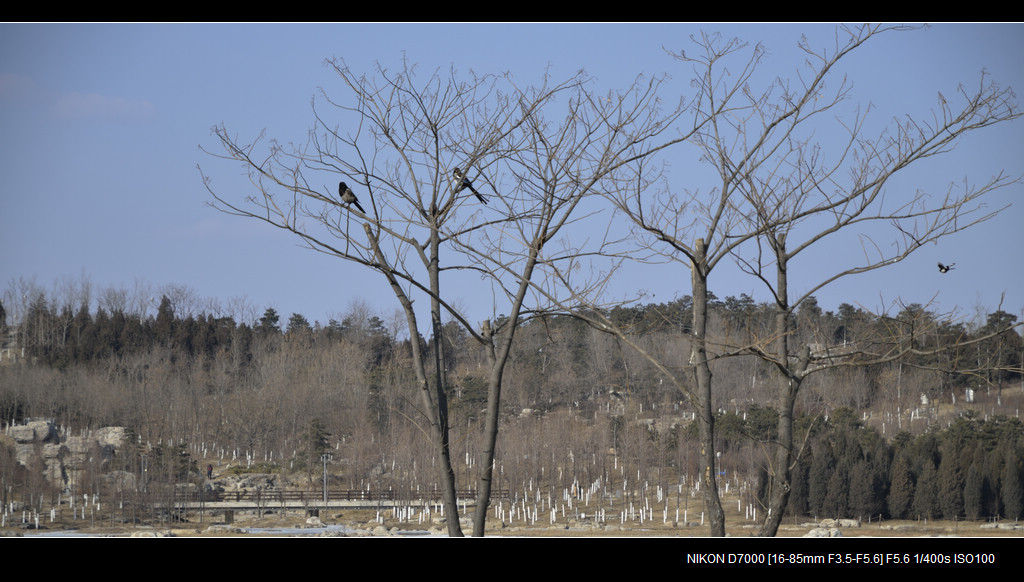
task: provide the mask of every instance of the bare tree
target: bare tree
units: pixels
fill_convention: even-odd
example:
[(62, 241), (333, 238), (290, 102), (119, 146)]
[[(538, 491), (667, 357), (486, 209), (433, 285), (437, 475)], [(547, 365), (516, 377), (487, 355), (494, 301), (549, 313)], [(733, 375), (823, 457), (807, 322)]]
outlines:
[[(509, 221), (495, 222), (459, 243), (494, 289), (496, 314), (499, 303), (507, 305), (508, 316), (495, 321), (485, 321), (477, 339), (483, 343), (488, 363), (488, 398), (473, 535), (483, 536), (487, 516), (499, 423), (502, 379), (520, 321), (562, 312), (566, 303), (599, 296), (623, 251), (622, 240), (612, 237), (607, 223), (601, 228), (599, 212), (586, 202), (599, 193), (638, 174), (642, 160), (683, 137), (663, 138), (683, 108), (662, 109), (657, 95), (663, 79), (639, 79), (624, 92), (595, 96), (584, 76), (578, 76), (557, 95), (566, 99), (524, 117), (522, 128), (508, 159), (508, 178), (500, 196), (494, 197), (508, 214)], [(533, 92), (521, 98), (524, 104), (536, 103), (543, 95)], [(590, 271), (590, 258), (596, 259), (605, 269)], [(549, 119), (545, 111), (564, 107)], [(587, 237), (579, 236), (584, 223)]]
[[(247, 166), (256, 192), (239, 202), (214, 191), (204, 176), (216, 207), (225, 212), (262, 221), (297, 235), (309, 248), (361, 265), (382, 274), (402, 306), (409, 331), (423, 419), (438, 454), (450, 535), (461, 535), (448, 439), (448, 383), (441, 317), (452, 318), (484, 345), (493, 340), (489, 332), (476, 330), (442, 290), (442, 274), (467, 270), (488, 276), (497, 269), (482, 266), (478, 254), (467, 252), (485, 229), (503, 230), (524, 216), (513, 191), (496, 187), (523, 140), (521, 128), (529, 134), (538, 122), (532, 117), (559, 93), (579, 87), (582, 77), (525, 91), (517, 88), (507, 77), (484, 76), (461, 82), (455, 73), (434, 73), (422, 83), (409, 65), (396, 72), (380, 68), (373, 79), (354, 75), (339, 59), (327, 62), (349, 90), (348, 98), (336, 102), (324, 93), (322, 99), (351, 131), (328, 124), (314, 103), (316, 125), (305, 145), (288, 150), (273, 141), (266, 156), (257, 153), (260, 140), (246, 144), (235, 140), (224, 127), (213, 128), (225, 151), (219, 156)], [(428, 354), (420, 346), (418, 316), (413, 304), (419, 294), (428, 298), (433, 350)], [(549, 237), (549, 222), (543, 229), (529, 234), (533, 252), (519, 276), (528, 281), (541, 246)], [(325, 174), (332, 186), (312, 186), (315, 174)], [(489, 189), (490, 207), (479, 203), (483, 189)], [(520, 287), (513, 304), (521, 306), (526, 287)]]
[[(850, 86), (844, 81), (828, 92), (823, 84), (843, 58), (879, 33), (909, 28), (900, 26), (840, 27), (833, 52), (818, 54), (803, 41), (811, 73), (801, 75), (798, 86), (779, 78), (762, 94), (751, 93), (750, 85), (766, 49), (706, 35), (694, 39), (698, 49), (693, 54), (679, 53), (676, 58), (695, 67), (694, 138), (701, 161), (712, 167), (718, 183), (713, 189), (679, 194), (639, 181), (631, 192), (610, 197), (618, 209), (633, 221), (645, 250), (687, 266), (691, 272), (693, 307), (689, 372), (670, 368), (647, 351), (643, 353), (688, 396), (697, 409), (703, 458), (702, 479), (712, 535), (724, 535), (724, 516), (716, 493), (711, 361), (722, 356), (747, 353), (769, 354), (764, 348), (773, 344), (779, 356), (772, 359), (784, 371), (785, 385), (780, 391), (780, 442), (777, 450), (787, 461), (776, 459), (770, 472), (778, 481), (772, 490), (775, 497), (763, 533), (774, 534), (788, 495), (788, 468), (793, 464), (792, 412), (799, 383), (793, 384), (793, 369), (809, 366), (810, 352), (806, 345), (803, 359), (793, 357), (791, 320), (794, 310), (821, 288), (841, 278), (896, 263), (924, 244), (992, 217), (977, 202), (981, 196), (1013, 181), (1001, 175), (981, 186), (949, 192), (940, 204), (931, 204), (925, 193), (891, 207), (883, 195), (890, 178), (913, 162), (946, 152), (961, 134), (1017, 117), (1010, 93), (983, 79), (977, 92), (962, 90), (964, 103), (960, 110), (941, 98), (941, 109), (932, 122), (899, 121), (893, 130), (870, 140), (864, 133), (864, 116), (845, 128), (848, 138), (833, 161), (825, 161), (818, 143), (813, 142), (813, 128), (819, 117), (846, 99)], [(779, 307), (774, 335), (712, 346), (707, 333), (709, 280), (715, 267), (728, 257), (738, 257), (745, 269), (770, 285)], [(786, 287), (787, 260), (815, 243), (870, 221), (896, 228), (900, 245), (894, 253), (870, 244), (866, 250), (874, 253), (865, 265), (844, 267), (792, 302)], [(794, 229), (803, 234), (809, 222), (820, 229), (797, 245), (786, 249), (786, 236)], [(768, 283), (765, 268), (771, 265), (778, 271), (774, 282)], [(687, 386), (684, 373), (693, 373), (694, 389)], [(727, 64), (738, 57), (740, 67), (728, 71)], [(628, 341), (622, 329), (608, 328)]]
[[(951, 188), (938, 197), (920, 190), (911, 196), (885, 197), (892, 180), (926, 159), (948, 152), (965, 134), (1019, 117), (1011, 92), (992, 83), (983, 73), (975, 90), (960, 86), (958, 98), (939, 97), (938, 109), (931, 120), (897, 119), (877, 136), (867, 135), (865, 114), (858, 114), (852, 122), (838, 123), (838, 131), (822, 132), (823, 117), (848, 99), (851, 85), (843, 78), (830, 89), (826, 81), (837, 76), (838, 63), (873, 37), (906, 27), (867, 25), (838, 28), (832, 50), (817, 51), (804, 38), (799, 45), (807, 56), (807, 69), (799, 74), (801, 85), (777, 78), (763, 93), (755, 94), (745, 87), (734, 108), (722, 112), (698, 142), (704, 159), (710, 161), (723, 177), (718, 210), (729, 211), (736, 222), (723, 232), (728, 242), (722, 246), (735, 257), (743, 270), (765, 283), (775, 302), (775, 329), (768, 337), (748, 337), (746, 348), (773, 364), (778, 373), (778, 438), (769, 461), (769, 502), (760, 534), (770, 536), (776, 533), (789, 498), (791, 470), (799, 457), (793, 433), (794, 404), (801, 385), (808, 374), (837, 366), (894, 360), (919, 349), (913, 343), (889, 344), (884, 351), (854, 353), (848, 346), (838, 351), (796, 335), (795, 310), (813, 300), (814, 293), (845, 278), (899, 263), (925, 244), (986, 221), (998, 212), (984, 209), (982, 197), (1017, 180), (1001, 174), (980, 185)], [(860, 264), (839, 264), (794, 298), (789, 287), (791, 261), (799, 255), (855, 230), (861, 239), (865, 259)], [(819, 141), (820, 133), (845, 137), (836, 147)], [(886, 239), (883, 244), (871, 237), (873, 232)]]
[[(718, 185), (708, 191), (673, 192), (657, 182), (658, 175), (636, 180), (632, 189), (614, 190), (608, 198), (634, 227), (637, 245), (637, 257), (646, 256), (681, 265), (690, 270), (693, 318), (689, 331), (690, 355), (686, 367), (670, 366), (655, 354), (644, 349), (630, 338), (628, 330), (603, 321), (602, 326), (639, 351), (667, 378), (674, 388), (686, 394), (696, 412), (701, 446), (701, 483), (711, 536), (725, 536), (725, 524), (716, 475), (714, 437), (714, 411), (712, 401), (712, 361), (724, 354), (708, 352), (709, 282), (714, 269), (736, 249), (757, 235), (757, 227), (746, 225), (734, 202), (740, 177), (737, 168), (717, 165), (712, 158)], [(736, 39), (722, 43), (717, 36), (703, 35), (694, 39), (699, 54), (678, 53), (674, 58), (694, 66), (693, 86), (697, 93), (691, 97), (692, 124), (688, 129), (688, 140), (704, 150), (730, 147), (722, 139), (722, 132), (729, 129), (729, 115), (743, 115), (744, 105), (740, 101), (765, 52), (762, 46), (756, 46), (738, 70), (728, 71), (726, 62), (747, 47)]]

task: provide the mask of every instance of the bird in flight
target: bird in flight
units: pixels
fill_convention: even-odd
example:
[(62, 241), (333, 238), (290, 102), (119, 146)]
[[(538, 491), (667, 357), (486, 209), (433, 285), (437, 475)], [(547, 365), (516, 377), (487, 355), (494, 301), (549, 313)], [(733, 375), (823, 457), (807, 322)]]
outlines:
[(339, 182), (339, 193), (342, 201), (347, 204), (354, 204), (358, 210), (364, 214), (366, 213), (362, 206), (359, 203), (357, 198), (350, 188), (343, 182)]
[(941, 274), (942, 273), (946, 273), (954, 268), (955, 263), (952, 263), (948, 265), (944, 265), (943, 263), (939, 262), (938, 264), (938, 268)]
[(474, 188), (471, 181), (463, 175), (460, 169), (456, 167), (453, 171), (454, 179), (460, 183), (457, 186), (457, 193), (467, 188), (476, 196), (481, 203), (487, 204), (486, 199), (478, 192)]

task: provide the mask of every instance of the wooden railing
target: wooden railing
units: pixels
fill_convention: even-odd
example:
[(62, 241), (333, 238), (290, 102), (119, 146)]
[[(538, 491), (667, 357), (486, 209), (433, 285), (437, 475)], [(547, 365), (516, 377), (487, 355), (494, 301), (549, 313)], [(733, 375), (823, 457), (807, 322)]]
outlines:
[[(296, 501), (314, 503), (324, 501), (324, 491), (254, 490), (242, 490), (244, 491), (191, 493), (183, 494), (179, 492), (176, 496), (180, 501), (193, 502), (245, 502), (268, 503)], [(441, 491), (402, 492), (391, 490), (327, 490), (327, 501), (422, 501), (437, 502), (441, 500)], [(476, 490), (456, 490), (456, 495), (458, 499), (476, 500)], [(509, 499), (509, 490), (492, 490), (491, 499)]]

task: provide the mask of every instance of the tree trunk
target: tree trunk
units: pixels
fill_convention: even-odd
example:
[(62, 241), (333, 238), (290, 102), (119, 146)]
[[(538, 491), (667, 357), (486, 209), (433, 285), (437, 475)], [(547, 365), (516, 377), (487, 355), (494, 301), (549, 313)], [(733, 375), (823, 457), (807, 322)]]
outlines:
[[(436, 225), (431, 231), (429, 277), (431, 292), (431, 316), (435, 361), (435, 382), (434, 393), (436, 409), (435, 441), (441, 462), (439, 467), (442, 486), (444, 508), (449, 536), (454, 537), (463, 537), (457, 503), (456, 481), (450, 458), (449, 422), (447, 392), (447, 379), (441, 320), (439, 269), (439, 233)], [(415, 330), (410, 331), (415, 334)]]
[(772, 537), (776, 536), (788, 503), (792, 486), (791, 470), (795, 459), (793, 448), (793, 405), (799, 384), (797, 380), (782, 380), (779, 386), (779, 405), (778, 436), (774, 456), (770, 456), (770, 466), (768, 472), (769, 485), (768, 490), (768, 505), (765, 518), (757, 535), (765, 537)]
[(487, 413), (484, 431), (484, 439), (477, 495), (477, 504), (474, 517), (473, 537), (484, 537), (487, 515), (489, 508), (493, 479), (493, 469), (499, 421), (501, 385), (501, 370), (496, 367), (496, 360), (492, 332), (489, 321), (485, 321), (482, 335), (487, 342), (485, 349), (491, 370), (489, 378)]
[(540, 244), (544, 239), (543, 232), (538, 235), (538, 242), (531, 250), (521, 277), (520, 287), (513, 303), (510, 315), (506, 323), (509, 327), (502, 341), (500, 351), (496, 353), (492, 331), (489, 320), (484, 322), (482, 336), (486, 342), (485, 349), (490, 370), (489, 379), (487, 413), (485, 424), (484, 445), (478, 482), (477, 502), (472, 536), (477, 537), (484, 536), (487, 513), (489, 509), (493, 477), (493, 469), (500, 418), (500, 402), (504, 369), (508, 360), (522, 307), (539, 255)]
[(776, 257), (777, 286), (776, 291), (776, 352), (774, 356), (779, 373), (778, 390), (778, 432), (774, 455), (769, 454), (768, 489), (768, 507), (758, 536), (776, 537), (788, 504), (792, 487), (792, 469), (797, 458), (794, 446), (793, 423), (795, 401), (803, 379), (803, 374), (809, 363), (809, 348), (805, 347), (803, 357), (794, 362), (789, 358), (790, 342), (794, 329), (791, 308), (788, 301), (788, 266), (784, 234), (780, 234), (773, 240), (773, 247)]
[(702, 468), (702, 482), (705, 508), (712, 536), (725, 536), (725, 525), (724, 514), (718, 492), (716, 470), (714, 442), (714, 414), (711, 396), (712, 374), (706, 351), (706, 337), (708, 306), (706, 247), (703, 238), (696, 241), (696, 252), (691, 269), (692, 275), (693, 305), (693, 326), (690, 364), (694, 366), (697, 386), (698, 402), (694, 403), (699, 415)]

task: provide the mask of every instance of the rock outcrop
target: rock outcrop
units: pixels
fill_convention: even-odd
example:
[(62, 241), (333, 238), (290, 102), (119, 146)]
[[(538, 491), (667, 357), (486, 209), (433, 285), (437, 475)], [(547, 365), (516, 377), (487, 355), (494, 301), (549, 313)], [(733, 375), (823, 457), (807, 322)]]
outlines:
[(33, 419), (24, 424), (10, 427), (9, 434), (14, 439), (16, 459), (19, 464), (26, 467), (32, 467), (41, 463), (44, 475), (54, 485), (63, 488), (68, 485), (69, 476), (83, 469), (87, 463), (98, 463), (101, 471), (107, 472), (110, 461), (116, 457), (118, 450), (124, 445), (126, 432), (123, 427), (106, 427), (78, 436), (65, 436), (50, 419)]

